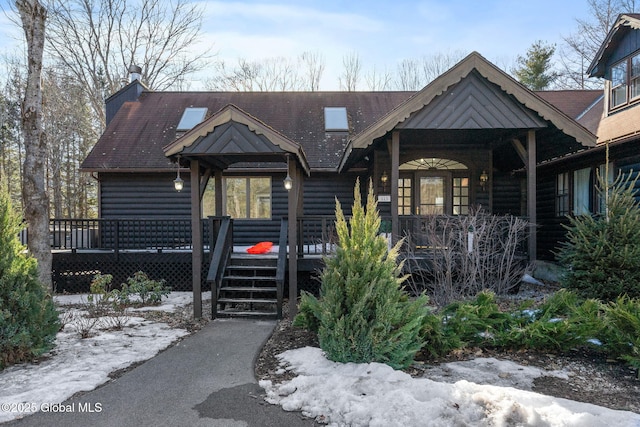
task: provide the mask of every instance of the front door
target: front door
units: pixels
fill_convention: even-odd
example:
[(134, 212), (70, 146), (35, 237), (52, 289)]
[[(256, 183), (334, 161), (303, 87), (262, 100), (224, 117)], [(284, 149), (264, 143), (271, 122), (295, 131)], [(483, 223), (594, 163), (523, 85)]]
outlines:
[(419, 216), (440, 215), (449, 213), (450, 209), (449, 205), (450, 201), (448, 186), (450, 179), (447, 173), (437, 172), (423, 172), (418, 174), (417, 179), (418, 185), (416, 198), (417, 204), (417, 212)]

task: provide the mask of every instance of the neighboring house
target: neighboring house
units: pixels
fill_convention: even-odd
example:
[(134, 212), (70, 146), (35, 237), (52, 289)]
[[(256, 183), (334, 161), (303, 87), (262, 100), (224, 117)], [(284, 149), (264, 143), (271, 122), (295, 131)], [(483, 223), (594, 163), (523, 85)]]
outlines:
[(597, 147), (548, 162), (539, 166), (538, 198), (539, 202), (538, 216), (541, 256), (552, 260), (553, 250), (564, 236), (565, 229), (561, 225), (567, 223), (567, 215), (602, 213), (603, 201), (596, 190), (597, 170), (603, 178), (607, 173), (610, 181), (620, 173), (637, 175), (640, 170), (640, 14), (621, 14), (616, 21), (587, 71), (590, 77), (604, 78), (606, 87), (598, 100), (577, 119), (597, 136)]

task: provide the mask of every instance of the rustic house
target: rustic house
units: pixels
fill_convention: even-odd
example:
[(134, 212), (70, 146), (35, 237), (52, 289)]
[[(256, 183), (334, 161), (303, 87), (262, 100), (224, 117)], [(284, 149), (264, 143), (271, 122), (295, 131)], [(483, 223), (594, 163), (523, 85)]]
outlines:
[[(421, 218), (430, 215), (465, 215), (471, 207), (482, 206), (487, 212), (528, 217), (533, 224), (546, 223), (530, 229), (527, 254), (531, 260), (547, 253), (550, 242), (547, 233), (549, 203), (559, 200), (548, 188), (549, 177), (542, 168), (559, 167), (569, 154), (580, 155), (596, 145), (596, 113), (601, 91), (532, 92), (475, 52), (418, 92), (154, 92), (135, 80), (107, 100), (107, 129), (81, 167), (99, 181), (99, 215), (102, 220), (134, 219), (155, 220), (163, 226), (116, 237), (114, 230), (100, 233), (99, 241), (117, 240), (121, 246), (135, 234), (160, 233), (183, 220), (197, 225), (210, 216), (214, 218), (204, 226), (188, 227), (190, 235), (155, 248), (164, 254), (188, 244), (193, 250), (191, 279), (195, 296), (207, 278), (219, 291), (224, 275), (252, 277), (239, 288), (254, 289), (264, 270), (272, 267), (275, 275), (268, 277), (281, 285), (288, 269), (289, 292), (297, 292), (297, 272), (317, 268), (313, 256), (326, 252), (336, 197), (348, 209), (356, 178), (374, 183), (381, 213), (394, 240), (420, 228)], [(273, 267), (230, 261), (232, 247), (266, 241), (274, 242), (278, 250)], [(283, 294), (280, 286), (270, 286), (253, 301), (272, 301), (267, 292)], [(240, 298), (213, 293), (224, 304)], [(174, 180), (183, 185), (182, 192), (174, 190)], [(133, 226), (120, 224), (118, 230)]]

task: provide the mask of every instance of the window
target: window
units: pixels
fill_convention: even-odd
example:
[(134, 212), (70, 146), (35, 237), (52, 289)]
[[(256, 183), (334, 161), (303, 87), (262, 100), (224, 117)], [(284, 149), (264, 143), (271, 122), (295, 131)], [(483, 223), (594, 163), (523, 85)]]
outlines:
[(400, 178), (398, 181), (398, 215), (412, 215), (412, 178)]
[(573, 176), (573, 214), (577, 215), (590, 214), (590, 205), (591, 183), (590, 179), (591, 175), (591, 168), (586, 168), (574, 171)]
[[(598, 175), (599, 179), (597, 185), (600, 186), (600, 182), (604, 182), (604, 177), (607, 176), (606, 182), (611, 185), (614, 181), (614, 167), (612, 163), (609, 163), (608, 169), (604, 163), (598, 167)], [(596, 193), (596, 205), (598, 214), (604, 214), (606, 211), (606, 200), (604, 194), (604, 189), (602, 189)]]
[(271, 218), (271, 178), (267, 177), (226, 177), (224, 186), (225, 192), (225, 214), (236, 219), (267, 219)]
[(348, 131), (349, 129), (347, 115), (347, 111), (346, 107), (324, 107), (325, 125), (325, 131)]
[(613, 109), (623, 106), (633, 101), (640, 100), (640, 52), (620, 62), (613, 65), (610, 70), (611, 74), (610, 107)]
[(203, 121), (208, 110), (206, 107), (200, 108), (189, 107), (185, 109), (185, 110), (176, 128), (176, 131), (188, 131)]
[(631, 93), (631, 97), (632, 101), (635, 98), (640, 97), (640, 54), (639, 54), (631, 58), (631, 74), (630, 79)]
[(469, 178), (463, 177), (465, 178), (453, 178), (453, 215), (467, 215), (469, 206)]
[(626, 103), (627, 99), (626, 97), (627, 93), (627, 62), (625, 61), (612, 67), (611, 88), (611, 107), (614, 108)]
[(556, 216), (564, 216), (569, 214), (569, 176), (568, 172), (563, 172), (565, 173), (558, 174), (556, 180)]

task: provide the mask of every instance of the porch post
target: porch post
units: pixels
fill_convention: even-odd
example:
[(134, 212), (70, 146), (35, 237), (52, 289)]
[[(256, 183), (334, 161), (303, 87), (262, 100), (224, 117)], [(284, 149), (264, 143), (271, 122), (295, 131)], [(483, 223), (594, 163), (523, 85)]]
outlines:
[(222, 175), (222, 169), (215, 169), (214, 174), (215, 204), (215, 216), (220, 217), (222, 216)]
[(192, 234), (192, 279), (194, 318), (202, 318), (201, 274), (203, 253), (203, 241), (201, 223), (200, 175), (199, 170), (199, 160), (191, 160), (190, 165), (191, 210)]
[(398, 191), (399, 169), (399, 146), (400, 140), (399, 135), (399, 131), (396, 130), (392, 132), (391, 157), (391, 168), (390, 191), (391, 197), (392, 239), (392, 243), (394, 244), (400, 239), (398, 208)]
[(529, 261), (534, 262), (537, 258), (537, 224), (537, 216), (536, 212), (537, 208), (537, 186), (536, 181), (537, 177), (536, 168), (536, 139), (535, 130), (529, 130), (527, 136), (528, 165), (527, 166), (527, 208), (530, 227), (528, 247), (529, 255)]
[(298, 201), (300, 194), (301, 182), (301, 178), (298, 172), (297, 161), (294, 156), (294, 160), (288, 162), (288, 172), (290, 177), (294, 180), (292, 189), (288, 193), (288, 247), (289, 289), (289, 314), (290, 320), (294, 318), (297, 312), (297, 223)]

